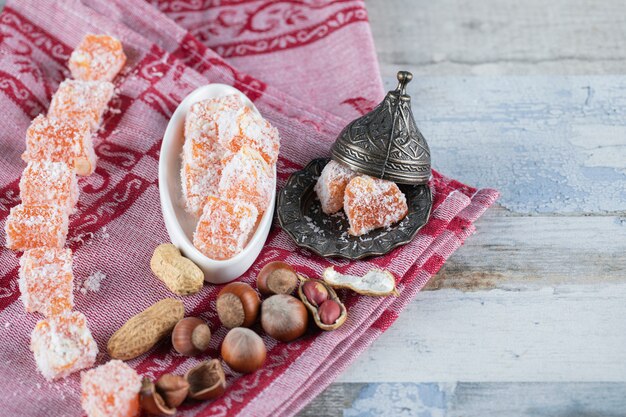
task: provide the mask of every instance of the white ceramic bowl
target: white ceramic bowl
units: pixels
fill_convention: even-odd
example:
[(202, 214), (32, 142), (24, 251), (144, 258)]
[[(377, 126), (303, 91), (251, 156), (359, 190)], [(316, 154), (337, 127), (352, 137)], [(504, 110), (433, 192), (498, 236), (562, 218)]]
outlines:
[(178, 247), (184, 255), (198, 265), (204, 272), (206, 281), (218, 284), (229, 282), (240, 276), (251, 266), (258, 256), (266, 240), (272, 223), (275, 200), (276, 187), (274, 182), (271, 201), (260, 221), (254, 234), (243, 251), (232, 258), (227, 260), (216, 260), (208, 258), (193, 246), (193, 234), (197, 223), (197, 219), (185, 211), (180, 177), (181, 165), (181, 156), (184, 140), (184, 126), (186, 115), (193, 104), (203, 100), (234, 94), (240, 95), (247, 106), (257, 113), (258, 111), (252, 102), (240, 91), (230, 86), (222, 84), (210, 84), (199, 88), (188, 95), (179, 105), (169, 121), (161, 147), (159, 163), (159, 186), (161, 205), (165, 224), (172, 243)]

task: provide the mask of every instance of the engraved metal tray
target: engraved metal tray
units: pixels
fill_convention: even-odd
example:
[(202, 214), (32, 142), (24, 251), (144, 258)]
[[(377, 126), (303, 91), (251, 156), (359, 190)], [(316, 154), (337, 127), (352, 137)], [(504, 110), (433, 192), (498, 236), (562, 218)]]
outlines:
[(340, 257), (354, 260), (372, 256), (383, 255), (397, 247), (409, 243), (428, 220), (432, 205), (432, 195), (428, 185), (397, 185), (406, 196), (408, 207), (408, 215), (398, 223), (390, 227), (377, 229), (358, 237), (349, 235), (347, 231), (349, 227), (348, 221), (343, 211), (328, 216), (322, 212), (320, 203), (314, 190), (314, 186), (324, 167), (330, 160), (326, 158), (319, 158), (312, 161), (302, 170), (291, 175), (283, 189), (279, 192), (277, 209), (280, 225), (294, 240), (298, 246), (306, 248), (323, 257)]

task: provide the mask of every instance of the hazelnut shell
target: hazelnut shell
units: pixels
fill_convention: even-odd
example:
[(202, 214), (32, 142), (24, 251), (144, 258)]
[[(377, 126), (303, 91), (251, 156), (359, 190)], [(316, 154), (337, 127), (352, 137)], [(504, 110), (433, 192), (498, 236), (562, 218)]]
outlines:
[(228, 328), (243, 327), (249, 327), (253, 325), (257, 319), (261, 303), (258, 293), (248, 284), (241, 282), (234, 282), (227, 285), (219, 292), (216, 303), (216, 307), (220, 320), (224, 326)]
[(260, 336), (250, 329), (241, 327), (231, 329), (222, 342), (221, 353), (223, 359), (229, 366), (232, 370), (242, 373), (251, 373), (261, 368), (265, 360), (267, 352), (265, 345)]
[(304, 304), (297, 298), (290, 295), (282, 294), (278, 294), (270, 297), (263, 301), (261, 309), (261, 326), (266, 333), (273, 338), (283, 342), (289, 342), (296, 339), (301, 336), (306, 332), (308, 324), (308, 313)]
[(298, 285), (298, 277), (293, 267), (286, 263), (281, 261), (274, 261), (265, 265), (260, 271), (257, 277), (257, 287), (261, 294), (268, 296), (276, 294), (292, 294)]
[(148, 378), (143, 378), (140, 393), (140, 408), (150, 415), (161, 416), (174, 416), (177, 409), (168, 407), (160, 394), (156, 391), (154, 383)]
[(186, 398), (189, 390), (189, 384), (183, 376), (171, 374), (163, 374), (157, 381), (155, 385), (156, 390), (162, 397), (168, 407), (175, 408), (181, 405)]
[(195, 400), (209, 400), (217, 398), (225, 393), (226, 385), (225, 374), (221, 362), (215, 358), (201, 363), (195, 367), (191, 369), (185, 374), (185, 378), (189, 385), (189, 390), (188, 397)]
[(195, 317), (188, 317), (180, 320), (175, 326), (172, 333), (172, 343), (175, 350), (185, 356), (195, 356), (207, 350), (211, 337), (211, 332), (209, 327), (202, 319)]
[(329, 295), (328, 299), (336, 302), (340, 308), (340, 314), (335, 323), (329, 325), (322, 322), (318, 311), (318, 307), (310, 303), (306, 297), (303, 290), (303, 285), (311, 279), (298, 275), (300, 282), (298, 289), (298, 294), (303, 303), (312, 314), (314, 321), (319, 328), (326, 331), (331, 331), (337, 329), (344, 323), (347, 318), (347, 310), (337, 295), (334, 289), (321, 280), (315, 280), (326, 287)]

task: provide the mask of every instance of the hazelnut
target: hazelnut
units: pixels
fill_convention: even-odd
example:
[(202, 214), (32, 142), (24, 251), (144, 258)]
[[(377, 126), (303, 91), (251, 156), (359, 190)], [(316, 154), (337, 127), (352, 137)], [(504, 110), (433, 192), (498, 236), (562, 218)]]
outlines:
[(187, 396), (189, 389), (189, 384), (185, 379), (185, 378), (179, 375), (167, 374), (163, 374), (157, 381), (155, 386), (157, 393), (161, 395), (167, 406), (171, 408), (175, 408), (181, 405)]
[(335, 323), (341, 314), (341, 309), (339, 305), (336, 301), (332, 300), (328, 300), (323, 302), (318, 309), (318, 313), (321, 321), (325, 324), (330, 325)]
[(197, 400), (207, 400), (214, 399), (222, 395), (225, 391), (226, 385), (225, 374), (221, 362), (216, 359), (205, 361), (190, 370), (184, 375), (189, 385), (189, 398)]
[(304, 283), (302, 289), (307, 299), (311, 304), (315, 306), (319, 306), (328, 299), (329, 295), (328, 291), (325, 285), (319, 282), (309, 280)]
[(172, 343), (175, 350), (185, 356), (195, 356), (207, 350), (211, 337), (211, 331), (207, 324), (202, 320), (196, 317), (188, 317), (180, 320), (175, 326), (172, 333)]
[(216, 303), (216, 307), (220, 320), (224, 326), (231, 329), (237, 327), (249, 327), (253, 325), (257, 318), (261, 302), (258, 294), (250, 285), (240, 282), (235, 282), (227, 285), (219, 292)]
[(263, 295), (286, 294), (291, 294), (296, 288), (298, 284), (298, 278), (294, 269), (286, 263), (281, 261), (275, 261), (267, 264), (262, 268), (257, 277), (257, 288)]
[(308, 323), (308, 314), (305, 306), (300, 300), (290, 295), (280, 294), (269, 297), (262, 303), (261, 322), (262, 327), (267, 334), (276, 339), (283, 342), (289, 342), (303, 335), (306, 331)]
[(238, 327), (229, 331), (222, 344), (221, 351), (222, 357), (232, 370), (243, 373), (251, 373), (262, 367), (266, 357), (266, 348), (263, 341), (260, 336), (253, 331), (246, 328)]
[(176, 413), (176, 409), (168, 407), (160, 394), (156, 391), (154, 383), (148, 378), (143, 378), (140, 393), (140, 408), (150, 415), (161, 416), (171, 416)]

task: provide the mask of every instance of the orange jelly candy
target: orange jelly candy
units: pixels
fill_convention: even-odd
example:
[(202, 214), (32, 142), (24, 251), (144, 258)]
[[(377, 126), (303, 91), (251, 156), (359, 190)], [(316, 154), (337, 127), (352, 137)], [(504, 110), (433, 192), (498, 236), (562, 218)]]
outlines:
[(21, 204), (12, 208), (5, 224), (6, 240), (6, 245), (9, 249), (21, 251), (38, 247), (53, 248), (62, 248), (65, 243), (68, 230), (68, 215), (66, 211), (59, 206), (49, 205), (35, 205), (29, 206)]
[(359, 176), (352, 179), (346, 187), (343, 207), (350, 225), (349, 234), (359, 236), (378, 228), (390, 226), (404, 218), (408, 211), (406, 198), (395, 183), (366, 176)]
[(121, 360), (112, 360), (107, 363), (96, 368), (81, 373), (81, 404), (88, 417), (134, 417), (140, 414), (139, 400), (139, 393), (141, 389), (142, 379), (137, 372)]
[(121, 42), (117, 39), (107, 35), (86, 34), (77, 47), (72, 53), (68, 65), (73, 78), (86, 81), (112, 81), (123, 67), (126, 61), (126, 55), (124, 54)]
[(23, 204), (28, 205), (38, 205), (43, 204), (54, 205), (58, 205), (66, 209), (68, 213), (74, 213), (79, 194), (79, 190), (75, 172), (64, 162), (55, 162), (47, 161), (30, 161), (24, 171), (20, 180), (20, 196)]
[(231, 95), (212, 99), (206, 100), (193, 104), (185, 120), (185, 143), (183, 147), (183, 157), (185, 161), (198, 167), (208, 167), (219, 161), (223, 156), (226, 150), (218, 141), (218, 133), (216, 120), (219, 114), (228, 113), (234, 113), (244, 105), (239, 96)]
[(238, 152), (244, 145), (259, 152), (268, 164), (275, 164), (278, 158), (280, 143), (279, 134), (277, 130), (267, 121), (247, 107), (243, 107), (237, 112), (224, 112), (217, 117), (219, 139), (223, 146), (232, 152)]
[(37, 248), (26, 251), (20, 259), (19, 281), (18, 281), (21, 294), (21, 299), (27, 312), (39, 312), (48, 317), (72, 309), (74, 305), (73, 290), (72, 253), (70, 249), (43, 248)]
[(325, 214), (333, 214), (339, 211), (343, 208), (345, 189), (350, 180), (357, 175), (346, 166), (333, 160), (331, 160), (324, 168), (314, 188), (321, 204), (322, 210)]
[(226, 157), (223, 162), (222, 174), (219, 185), (219, 192), (221, 198), (229, 200), (241, 200), (249, 203), (255, 206), (261, 215), (269, 206), (274, 185), (274, 172), (258, 152), (245, 146), (241, 150)]
[(92, 131), (97, 130), (101, 122), (102, 116), (106, 109), (109, 101), (112, 97), (114, 93), (114, 85), (109, 82), (103, 81), (93, 81), (65, 80), (60, 85), (57, 91), (52, 98), (48, 114), (49, 118), (63, 119), (72, 121), (74, 124), (78, 121), (83, 120), (87, 122)]
[(52, 380), (65, 377), (74, 372), (93, 366), (98, 352), (98, 348), (87, 325), (86, 317), (80, 312), (67, 311), (62, 313), (39, 321), (32, 332), (30, 348), (34, 355), (39, 370), (47, 380)]
[(240, 201), (228, 201), (210, 195), (206, 200), (203, 212), (194, 234), (193, 243), (195, 247), (208, 257), (217, 260), (229, 259), (243, 250), (253, 233), (257, 223), (258, 211), (253, 205)]
[(185, 201), (187, 211), (199, 217), (202, 213), (205, 201), (207, 196), (217, 194), (220, 175), (220, 165), (219, 164), (206, 168), (201, 168), (195, 167), (189, 164), (183, 164), (181, 175), (183, 196)]
[(89, 128), (86, 123), (47, 118), (39, 114), (31, 123), (26, 134), (26, 150), (21, 157), (25, 162), (36, 161), (66, 162), (79, 175), (87, 176), (94, 172), (97, 159), (93, 147)]

